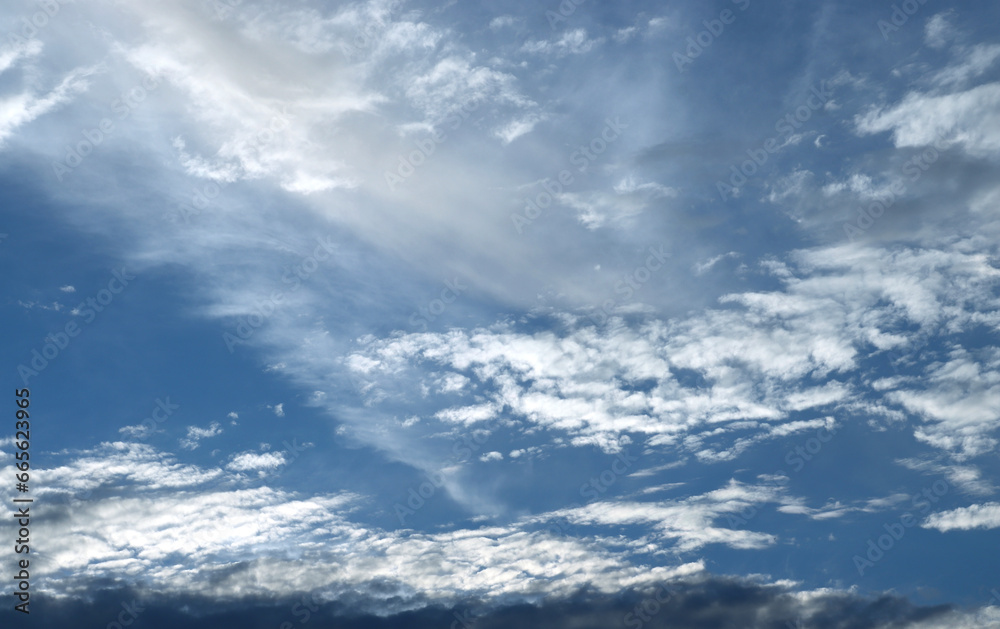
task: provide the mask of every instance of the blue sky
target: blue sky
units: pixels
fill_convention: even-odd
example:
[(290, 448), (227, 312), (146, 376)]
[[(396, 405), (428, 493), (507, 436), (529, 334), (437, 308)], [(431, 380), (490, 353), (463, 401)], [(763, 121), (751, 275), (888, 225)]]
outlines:
[[(516, 626), (1000, 627), (997, 569), (1000, 379), (997, 151), (1000, 147), (1000, 14), (990, 2), (513, 2), (186, 0), (169, 3), (54, 0), (10, 3), (0, 10), (0, 224), (8, 385), (30, 388), (33, 412), (33, 604), (44, 626), (112, 626), (123, 602), (139, 601), (136, 625), (247, 626)], [(0, 466), (14, 478), (13, 422), (0, 441)], [(0, 485), (6, 503), (16, 497), (13, 482)]]

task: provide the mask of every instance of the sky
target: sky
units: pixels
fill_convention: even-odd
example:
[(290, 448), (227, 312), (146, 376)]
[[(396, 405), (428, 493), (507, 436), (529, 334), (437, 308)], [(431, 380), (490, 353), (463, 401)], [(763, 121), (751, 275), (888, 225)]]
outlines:
[[(15, 0), (0, 7), (0, 306), (9, 415), (0, 434), (0, 501), (14, 513), (28, 503), (31, 523), (3, 520), (4, 627), (389, 627), (876, 628), (936, 629), (1000, 627), (1000, 430), (1000, 6), (986, 0), (426, 1), (210, 0)], [(30, 453), (26, 492), (16, 485), (24, 452)], [(17, 437), (18, 408), (34, 432)]]

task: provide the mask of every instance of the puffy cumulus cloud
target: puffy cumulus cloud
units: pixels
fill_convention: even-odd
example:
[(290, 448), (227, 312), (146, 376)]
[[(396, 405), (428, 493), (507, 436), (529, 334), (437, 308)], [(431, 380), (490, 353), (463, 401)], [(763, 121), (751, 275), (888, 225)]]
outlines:
[(49, 493), (61, 495), (90, 495), (102, 488), (121, 488), (133, 486), (156, 490), (166, 488), (189, 488), (222, 478), (218, 469), (207, 469), (179, 463), (174, 456), (159, 451), (147, 444), (114, 442), (101, 444), (98, 448), (77, 454), (69, 464), (35, 470), (40, 484), (36, 491), (43, 495)]
[(239, 472), (253, 471), (264, 472), (276, 469), (280, 467), (286, 463), (284, 453), (274, 453), (270, 452), (256, 453), (252, 451), (236, 454), (226, 466), (228, 470)]
[[(569, 595), (583, 588), (608, 593), (702, 572), (701, 563), (652, 568), (633, 563), (629, 555), (607, 549), (594, 541), (525, 530), (516, 525), (454, 530), (440, 533), (394, 532), (364, 526), (348, 518), (366, 499), (350, 493), (303, 495), (254, 483), (238, 472), (276, 464), (275, 454), (238, 453), (225, 470), (183, 465), (146, 445), (114, 443), (83, 453), (64, 453), (67, 462), (57, 468), (36, 470), (40, 492), (49, 495), (49, 516), (33, 526), (32, 533), (47, 541), (46, 554), (38, 559), (42, 576), (35, 582), (40, 592), (61, 598), (92, 591), (93, 583), (126, 575), (140, 588), (169, 596), (210, 596), (219, 601), (292, 596), (302, 592), (319, 592), (324, 601), (357, 601), (363, 611), (384, 613), (469, 599), (497, 602)], [(101, 489), (77, 496), (82, 489)]]
[(923, 527), (936, 529), (943, 532), (954, 530), (987, 529), (1000, 528), (1000, 503), (992, 502), (965, 507), (933, 514), (922, 523)]
[[(709, 578), (701, 561), (651, 567), (641, 562), (642, 555), (692, 551), (714, 543), (741, 549), (763, 548), (774, 543), (774, 536), (720, 523), (768, 503), (781, 507), (803, 506), (801, 500), (787, 496), (783, 484), (750, 485), (734, 481), (701, 495), (659, 502), (604, 501), (522, 518), (506, 525), (456, 529), (443, 532), (388, 531), (364, 525), (351, 518), (368, 500), (350, 492), (304, 495), (254, 482), (238, 472), (271, 466), (273, 453), (238, 452), (224, 470), (184, 465), (146, 445), (110, 443), (88, 452), (60, 454), (67, 460), (57, 468), (36, 471), (50, 503), (50, 516), (33, 527), (33, 534), (48, 541), (37, 586), (40, 593), (66, 601), (93, 592), (94, 584), (128, 575), (149, 603), (150, 591), (163, 598), (210, 597), (220, 605), (289, 599), (309, 592), (317, 603), (382, 615), (473, 601), (482, 610), (497, 610), (518, 602), (558, 601), (585, 591), (601, 596), (665, 586), (681, 590)], [(646, 526), (652, 534), (626, 544), (598, 533), (625, 525)], [(577, 537), (538, 528), (562, 519), (599, 534)], [(808, 601), (823, 593), (787, 593), (788, 600)], [(829, 508), (809, 511), (808, 516), (821, 520)], [(80, 496), (82, 488), (98, 489)]]
[[(384, 339), (365, 337), (360, 348), (343, 360), (370, 407), (400, 414), (407, 405), (419, 404), (444, 425), (490, 421), (528, 431), (543, 428), (568, 434), (572, 445), (601, 444), (614, 451), (623, 432), (646, 437), (648, 445), (685, 448), (704, 460), (727, 460), (757, 441), (805, 429), (830, 413), (880, 415), (892, 423), (918, 417), (912, 428), (916, 437), (961, 459), (981, 455), (993, 446), (998, 404), (996, 352), (965, 350), (950, 335), (982, 325), (995, 328), (1000, 322), (995, 288), (1000, 272), (975, 239), (947, 247), (880, 249), (855, 244), (796, 251), (783, 264), (762, 266), (781, 283), (780, 291), (731, 293), (720, 300), (726, 308), (711, 309), (680, 319), (664, 321), (648, 316), (612, 320), (598, 327), (572, 314), (546, 331), (525, 331), (512, 324), (442, 333), (399, 333)], [(445, 372), (472, 382), (458, 406), (454, 396), (427, 396)], [(903, 361), (907, 376), (872, 378), (886, 359)], [(949, 352), (946, 360), (917, 361), (930, 347), (943, 342)]]
[(959, 458), (977, 456), (994, 450), (998, 442), (994, 437), (988, 436), (995, 428), (1000, 417), (1000, 355), (993, 349), (980, 353), (985, 354), (978, 359), (964, 348), (952, 350), (945, 362), (936, 362), (926, 367), (923, 390), (897, 390), (889, 392), (887, 397), (899, 403), (909, 411), (929, 419), (929, 425), (916, 431), (917, 438), (947, 450), (954, 451)]
[[(946, 145), (957, 145), (972, 157), (991, 158), (1000, 144), (1000, 118), (996, 115), (1000, 99), (1000, 83), (990, 82), (969, 88), (969, 84), (995, 66), (1000, 56), (1000, 44), (982, 44), (971, 47), (956, 46), (954, 62), (931, 75), (929, 81), (934, 89), (927, 92), (911, 91), (896, 105), (875, 107), (855, 118), (856, 130), (863, 135), (892, 131), (895, 147), (921, 147), (942, 142)], [(947, 22), (939, 15), (928, 23), (928, 39), (936, 39), (947, 30)]]
[(1000, 102), (1000, 83), (991, 83), (948, 95), (931, 95), (912, 93), (906, 96), (901, 103), (888, 109), (876, 109), (859, 118), (856, 125), (860, 133), (869, 134), (892, 131), (896, 147), (918, 147), (936, 144), (942, 137), (947, 144), (956, 144), (975, 157), (987, 157), (993, 155), (1000, 146), (1000, 119), (996, 113)]

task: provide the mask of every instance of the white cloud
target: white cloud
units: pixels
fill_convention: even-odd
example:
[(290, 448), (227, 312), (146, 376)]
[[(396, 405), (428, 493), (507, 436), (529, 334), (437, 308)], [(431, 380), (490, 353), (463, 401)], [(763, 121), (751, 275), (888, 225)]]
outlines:
[(942, 95), (933, 95), (911, 92), (897, 105), (887, 108), (875, 108), (855, 120), (857, 131), (863, 135), (892, 131), (894, 144), (898, 148), (927, 146), (937, 143), (945, 147), (953, 145), (959, 146), (972, 156), (988, 158), (996, 153), (1000, 144), (1000, 83), (988, 83), (964, 91)]
[(55, 87), (43, 95), (38, 95), (31, 91), (26, 91), (17, 95), (0, 99), (0, 148), (4, 147), (5, 143), (19, 128), (52, 111), (73, 101), (75, 97), (87, 91), (90, 85), (89, 78), (99, 71), (98, 67), (77, 68), (64, 76)]
[(930, 79), (936, 86), (963, 86), (971, 80), (983, 74), (992, 67), (1000, 56), (1000, 45), (994, 45), (980, 44), (970, 49), (966, 57), (959, 63), (953, 66), (947, 67), (936, 73)]
[(614, 185), (611, 191), (598, 190), (582, 193), (565, 192), (558, 195), (558, 202), (577, 211), (580, 222), (590, 229), (595, 229), (608, 225), (619, 225), (624, 221), (640, 214), (657, 202), (663, 199), (677, 196), (677, 190), (654, 182), (642, 182), (636, 176), (628, 175)]
[(522, 18), (509, 15), (502, 15), (504, 16), (499, 16), (492, 19), (489, 24), (490, 29), (495, 31), (521, 24), (524, 20)]
[[(255, 487), (239, 472), (271, 469), (280, 464), (274, 454), (239, 453), (227, 465), (231, 472), (182, 466), (146, 445), (104, 443), (99, 449), (78, 454), (59, 468), (37, 470), (43, 493), (74, 493), (104, 484), (105, 490), (52, 507), (73, 515), (39, 520), (37, 536), (48, 540), (49, 575), (40, 587), (54, 596), (84, 591), (94, 579), (140, 575), (150, 587), (165, 595), (195, 594), (220, 599), (248, 596), (284, 597), (320, 587), (326, 600), (355, 600), (364, 611), (386, 614), (425, 606), (429, 600), (448, 606), (473, 597), (489, 602), (527, 601), (538, 595), (565, 596), (586, 587), (609, 594), (630, 587), (646, 587), (704, 573), (700, 561), (653, 568), (631, 562), (629, 550), (613, 551), (591, 540), (525, 530), (518, 525), (454, 530), (440, 533), (394, 532), (358, 524), (347, 517), (364, 499), (349, 493), (304, 496), (269, 487)], [(302, 561), (303, 552), (313, 559)]]
[[(688, 552), (699, 549), (709, 544), (720, 544), (739, 549), (760, 549), (773, 545), (778, 539), (772, 535), (751, 531), (744, 527), (747, 521), (741, 514), (751, 513), (768, 503), (784, 503), (788, 500), (782, 496), (782, 489), (775, 487), (749, 486), (731, 480), (728, 485), (700, 496), (695, 496), (683, 499), (657, 502), (599, 501), (580, 507), (559, 510), (538, 516), (539, 520), (546, 521), (564, 518), (577, 525), (615, 527), (626, 525), (645, 524), (653, 527), (659, 540), (670, 544), (677, 552)], [(720, 521), (726, 519), (731, 526), (722, 526)]]
[(212, 422), (207, 428), (201, 428), (194, 426), (187, 427), (187, 433), (186, 437), (180, 440), (181, 447), (188, 450), (193, 450), (199, 447), (201, 440), (219, 435), (224, 431), (218, 422)]
[(130, 438), (142, 440), (147, 438), (156, 432), (155, 425), (139, 424), (137, 425), (130, 425), (119, 428), (119, 433)]
[(955, 36), (955, 30), (949, 20), (950, 12), (943, 12), (935, 15), (926, 22), (925, 29), (925, 40), (927, 44), (935, 48), (942, 48), (948, 44)]
[(556, 40), (537, 40), (525, 42), (522, 46), (521, 50), (528, 53), (554, 55), (559, 57), (572, 54), (585, 54), (603, 42), (603, 38), (589, 39), (585, 29), (579, 28), (566, 31)]
[[(732, 293), (719, 300), (730, 309), (710, 309), (665, 323), (652, 317), (631, 326), (614, 319), (603, 327), (592, 327), (581, 318), (565, 315), (565, 325), (552, 331), (523, 332), (508, 323), (475, 330), (454, 329), (446, 333), (399, 334), (383, 339), (369, 338), (343, 362), (359, 380), (358, 388), (371, 408), (389, 414), (412, 414), (416, 391), (433, 391), (445, 373), (468, 377), (481, 400), (455, 404), (454, 398), (421, 397), (421, 416), (446, 424), (480, 422), (492, 432), (500, 421), (527, 433), (542, 428), (566, 435), (570, 446), (594, 445), (615, 452), (622, 434), (639, 435), (650, 446), (676, 448), (705, 462), (733, 460), (758, 443), (816, 427), (819, 420), (801, 414), (823, 408), (822, 415), (857, 413), (881, 420), (872, 428), (885, 431), (882, 423), (902, 424), (916, 413), (926, 421), (909, 426), (914, 435), (958, 460), (985, 453), (994, 439), (998, 360), (990, 354), (954, 354), (950, 361), (928, 365), (922, 378), (896, 379), (890, 388), (879, 378), (855, 380), (852, 376), (891, 350), (913, 354), (927, 339), (985, 321), (1000, 322), (1000, 305), (990, 292), (1000, 273), (975, 247), (956, 243), (944, 249), (879, 250), (854, 244), (795, 252), (776, 276), (782, 286), (778, 291)], [(675, 371), (695, 372), (701, 381), (695, 386), (674, 376)], [(423, 430), (433, 430), (434, 422), (425, 422)], [(631, 383), (647, 383), (640, 391)]]
[(988, 529), (1000, 528), (1000, 503), (993, 502), (975, 505), (932, 514), (921, 524), (925, 528), (932, 528), (944, 532), (953, 530)]
[(693, 268), (695, 275), (702, 275), (712, 269), (715, 265), (724, 260), (730, 258), (738, 258), (740, 254), (734, 251), (730, 251), (730, 252), (718, 255), (711, 258), (702, 263), (696, 263)]
[(237, 472), (274, 470), (286, 463), (284, 453), (278, 452), (274, 453), (272, 452), (258, 453), (251, 451), (247, 451), (233, 456), (231, 461), (226, 465), (226, 469)]

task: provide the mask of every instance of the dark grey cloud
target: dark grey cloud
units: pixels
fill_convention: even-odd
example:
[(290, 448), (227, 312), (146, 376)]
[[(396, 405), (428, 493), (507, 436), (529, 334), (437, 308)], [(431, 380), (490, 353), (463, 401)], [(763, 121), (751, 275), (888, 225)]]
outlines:
[[(671, 584), (650, 592), (626, 591), (613, 595), (583, 591), (567, 598), (531, 604), (518, 604), (480, 611), (473, 602), (452, 608), (430, 607), (384, 617), (352, 613), (353, 604), (344, 601), (320, 602), (318, 594), (275, 600), (249, 598), (226, 602), (195, 597), (155, 598), (134, 590), (99, 589), (86, 602), (57, 600), (37, 595), (32, 601), (31, 626), (36, 629), (94, 628), (129, 626), (139, 629), (230, 629), (271, 629), (303, 627), (310, 629), (422, 629), (426, 628), (497, 629), (512, 627), (528, 629), (605, 629), (619, 627), (645, 627), (651, 629), (781, 629), (805, 627), (820, 629), (880, 629), (918, 627), (968, 626), (960, 613), (946, 606), (918, 606), (903, 598), (889, 594), (866, 598), (844, 593), (795, 593), (777, 588), (721, 579), (695, 583)], [(4, 625), (23, 615), (7, 609), (0, 613)]]

